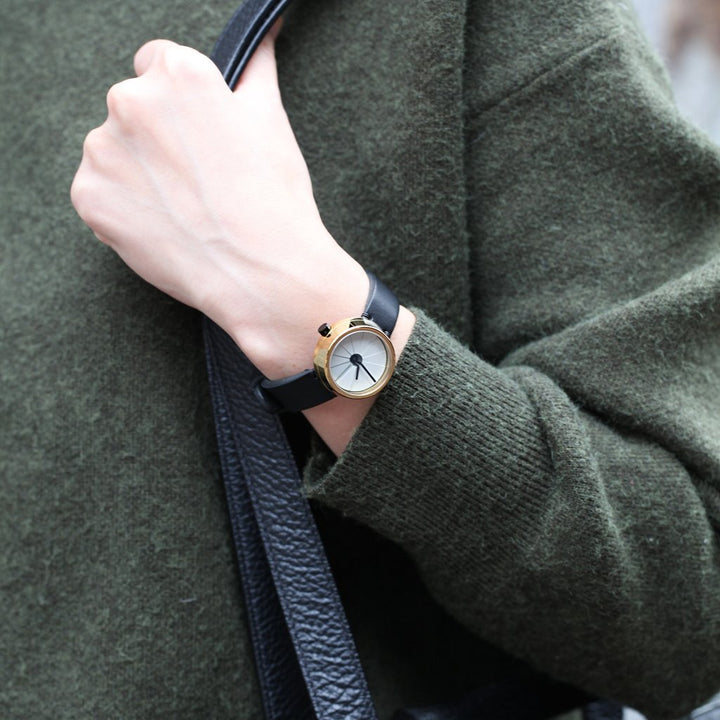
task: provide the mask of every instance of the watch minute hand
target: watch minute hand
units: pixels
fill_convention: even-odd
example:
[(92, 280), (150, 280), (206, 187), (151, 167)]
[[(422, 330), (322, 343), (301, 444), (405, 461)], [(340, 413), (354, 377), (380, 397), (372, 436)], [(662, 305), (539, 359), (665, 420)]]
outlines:
[[(362, 367), (369, 376), (374, 383), (378, 382), (377, 381), (366, 367), (361, 361), (358, 366)], [(359, 370), (358, 373), (359, 375)]]

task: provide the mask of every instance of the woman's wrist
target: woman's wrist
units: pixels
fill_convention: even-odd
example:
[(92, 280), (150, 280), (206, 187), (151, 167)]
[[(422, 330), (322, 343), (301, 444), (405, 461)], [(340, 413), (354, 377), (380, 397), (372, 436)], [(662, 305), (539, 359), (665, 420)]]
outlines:
[[(312, 259), (302, 265), (271, 272), (265, 277), (258, 277), (258, 284), (262, 286), (254, 289), (253, 294), (263, 300), (254, 313), (235, 320), (231, 314), (221, 324), (260, 372), (271, 380), (286, 377), (312, 367), (313, 353), (319, 336), (317, 330), (323, 323), (360, 315), (365, 305), (369, 287), (368, 275), (359, 264), (333, 242), (324, 246), (329, 250), (324, 256)], [(234, 306), (231, 300), (226, 307)]]
[[(330, 401), (304, 411), (305, 416), (325, 443), (335, 455), (339, 456), (344, 451), (353, 435), (371, 409), (377, 397), (359, 400), (341, 397), (337, 397)], [(412, 333), (416, 319), (414, 313), (401, 305), (396, 325), (391, 338), (398, 359), (401, 355)]]
[[(344, 318), (359, 316), (365, 308), (369, 287), (369, 281), (365, 269), (336, 245), (337, 251), (328, 252), (325, 260), (317, 260), (295, 276), (277, 273), (266, 280), (265, 296), (268, 300), (267, 313), (251, 322), (233, 323), (232, 319), (222, 324), (250, 360), (264, 376), (272, 380), (290, 376), (313, 367), (313, 355), (319, 336), (317, 327), (326, 322), (331, 323)], [(339, 397), (304, 411), (305, 416), (331, 450), (338, 455), (343, 452), (355, 431), (372, 407), (374, 398), (360, 400)], [(414, 329), (415, 315), (401, 305), (391, 339), (398, 359)]]

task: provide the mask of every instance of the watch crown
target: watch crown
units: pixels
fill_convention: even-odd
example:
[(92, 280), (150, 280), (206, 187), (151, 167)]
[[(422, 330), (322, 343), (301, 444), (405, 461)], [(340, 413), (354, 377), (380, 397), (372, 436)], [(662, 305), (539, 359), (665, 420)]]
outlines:
[(330, 333), (331, 329), (329, 325), (327, 323), (323, 323), (318, 329), (319, 334), (323, 336), (323, 337), (327, 337)]

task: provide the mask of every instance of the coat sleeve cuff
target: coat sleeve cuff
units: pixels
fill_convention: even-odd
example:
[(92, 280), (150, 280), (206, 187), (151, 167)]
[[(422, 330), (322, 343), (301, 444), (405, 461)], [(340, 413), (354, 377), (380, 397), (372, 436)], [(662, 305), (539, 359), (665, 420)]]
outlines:
[[(519, 383), (467, 349), (419, 310), (412, 308), (417, 319), (414, 331), (399, 361), (395, 375), (353, 437), (345, 452), (337, 459), (325, 448), (315, 451), (305, 471), (305, 486), (308, 496), (357, 519), (407, 548), (412, 554), (430, 552), (438, 562), (461, 563), (456, 544), (461, 544), (469, 526), (491, 534), (497, 528), (494, 556), (516, 526), (529, 511), (537, 512), (550, 475), (548, 452), (532, 405)], [(478, 516), (488, 513), (487, 524)], [(438, 559), (444, 548), (448, 557)]]

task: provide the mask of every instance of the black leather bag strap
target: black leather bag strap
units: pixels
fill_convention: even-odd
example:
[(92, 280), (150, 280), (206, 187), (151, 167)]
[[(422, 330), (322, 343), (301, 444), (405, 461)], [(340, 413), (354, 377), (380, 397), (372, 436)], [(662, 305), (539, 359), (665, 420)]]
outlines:
[[(254, 654), (256, 667), (263, 703), (268, 720), (278, 720), (282, 718), (297, 718), (301, 720), (313, 720), (314, 712), (287, 628), (247, 486), (243, 464), (243, 448), (235, 439), (236, 429), (233, 408), (236, 398), (228, 397), (228, 383), (234, 382), (242, 393), (243, 387), (242, 373), (248, 373), (245, 357), (234, 358), (239, 351), (224, 347), (227, 341), (217, 326), (204, 317), (203, 325), (207, 368), (225, 491)], [(227, 364), (236, 362), (240, 364), (228, 371)]]
[[(260, 375), (227, 334), (205, 317), (204, 334), (206, 357), (223, 475), (264, 705), (269, 720), (292, 720), (316, 717), (320, 720), (374, 720), (376, 714), (351, 634), (312, 513), (302, 492), (298, 471), (278, 417), (267, 412), (255, 391)], [(234, 86), (252, 52), (290, 0), (248, 0), (235, 14), (217, 42), (212, 57), (230, 86)]]
[(235, 86), (245, 66), (262, 39), (292, 0), (246, 0), (237, 10), (220, 35), (210, 56), (222, 73), (226, 82), (231, 88)]
[[(227, 334), (206, 318), (203, 333), (221, 462), (258, 669), (267, 716), (272, 720), (316, 717), (320, 720), (374, 720), (376, 715), (354, 643), (311, 510), (301, 490), (300, 479), (278, 416), (265, 410), (254, 389), (260, 375)], [(298, 673), (293, 664), (298, 665), (313, 709), (303, 705), (304, 692), (298, 687)]]

